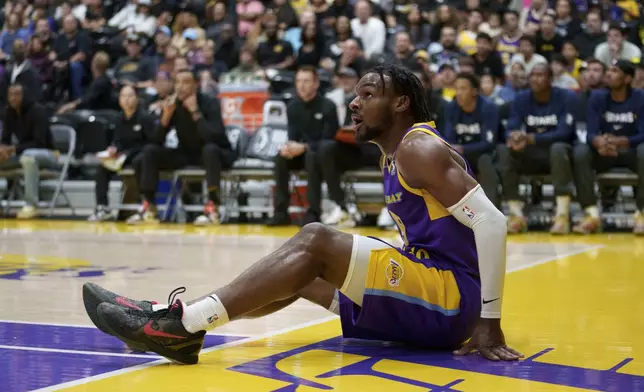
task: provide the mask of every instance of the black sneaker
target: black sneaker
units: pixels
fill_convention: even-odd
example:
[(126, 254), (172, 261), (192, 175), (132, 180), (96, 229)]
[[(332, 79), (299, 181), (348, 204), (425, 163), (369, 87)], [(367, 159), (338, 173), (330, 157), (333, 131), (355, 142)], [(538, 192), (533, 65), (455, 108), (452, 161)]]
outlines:
[[(83, 286), (83, 300), (86, 311), (90, 319), (98, 329), (107, 334), (111, 334), (106, 326), (102, 323), (97, 314), (97, 308), (102, 303), (107, 303), (122, 307), (149, 313), (153, 313), (153, 305), (157, 303), (153, 301), (138, 301), (117, 294), (103, 288), (96, 284), (87, 282)], [(125, 342), (135, 351), (146, 351), (146, 347), (138, 345), (134, 342)]]
[(100, 304), (97, 311), (99, 319), (113, 335), (125, 342), (133, 342), (173, 361), (185, 364), (196, 364), (198, 360), (198, 355), (203, 346), (206, 331), (200, 331), (194, 334), (189, 333), (184, 327), (181, 321), (183, 314), (183, 303), (178, 298), (170, 308), (148, 313), (107, 303)]
[(270, 219), (266, 222), (266, 226), (276, 227), (281, 226), (287, 226), (291, 225), (291, 220), (288, 214), (276, 214)]

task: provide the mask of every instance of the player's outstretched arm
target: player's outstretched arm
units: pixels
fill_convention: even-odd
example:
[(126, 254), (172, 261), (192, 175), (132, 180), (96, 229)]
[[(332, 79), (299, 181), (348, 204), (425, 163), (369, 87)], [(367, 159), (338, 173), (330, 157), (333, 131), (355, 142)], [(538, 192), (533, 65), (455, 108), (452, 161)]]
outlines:
[(490, 360), (518, 360), (522, 355), (506, 345), (500, 324), (503, 288), (505, 278), (506, 256), (506, 218), (489, 200), (480, 186), (459, 163), (460, 157), (438, 138), (419, 133), (404, 139), (397, 151), (396, 164), (398, 170), (408, 184), (414, 188), (425, 189), (459, 221), (473, 230), (475, 238), (481, 279), (482, 307), (481, 316), (472, 337), (456, 354), (464, 355), (476, 351)]

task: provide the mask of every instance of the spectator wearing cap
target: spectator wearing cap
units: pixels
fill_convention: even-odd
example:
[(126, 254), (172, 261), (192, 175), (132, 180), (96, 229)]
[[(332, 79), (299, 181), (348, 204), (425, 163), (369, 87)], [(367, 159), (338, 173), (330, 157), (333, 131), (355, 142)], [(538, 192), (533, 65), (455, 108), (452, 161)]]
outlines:
[(142, 50), (144, 46), (145, 38), (133, 33), (127, 35), (124, 42), (127, 55), (119, 59), (114, 66), (114, 75), (118, 82), (125, 84), (132, 84), (138, 88), (143, 88), (150, 87), (155, 74), (155, 65), (152, 59), (142, 54)]
[(500, 204), (498, 189), (500, 182), (493, 160), (499, 126), (499, 112), (497, 106), (487, 99), (479, 95), (479, 80), (475, 75), (467, 73), (458, 73), (456, 80), (456, 95), (454, 100), (445, 105), (445, 119), (443, 131), (447, 141), (451, 143), (454, 149), (461, 154), (470, 162), (478, 180), (489, 199), (499, 208)]
[(149, 57), (154, 64), (154, 69), (158, 70), (160, 65), (165, 62), (166, 58), (166, 50), (170, 45), (172, 34), (170, 28), (166, 26), (160, 26), (157, 30), (154, 39), (154, 43), (150, 49), (148, 53)]
[(575, 46), (579, 52), (579, 57), (584, 60), (593, 56), (595, 52), (595, 48), (606, 41), (606, 33), (603, 32), (602, 27), (602, 18), (600, 12), (593, 11), (587, 14), (585, 24), (584, 30), (572, 38)]
[(265, 10), (264, 6), (261, 1), (255, 0), (239, 0), (236, 5), (236, 11), (238, 19), (238, 32), (239, 36), (244, 37), (250, 32)]
[(350, 103), (355, 97), (355, 88), (359, 79), (358, 75), (353, 68), (345, 67), (336, 71), (334, 79), (333, 78), (334, 89), (330, 91), (326, 94), (326, 97), (335, 103), (337, 109), (339, 123), (343, 126), (352, 125), (351, 112), (348, 108)]
[(550, 66), (553, 74), (553, 86), (569, 90), (578, 90), (580, 86), (577, 80), (568, 73), (568, 63), (566, 59), (561, 54), (557, 53), (558, 54), (553, 54), (550, 62)]
[(457, 74), (456, 69), (451, 63), (444, 63), (438, 68), (438, 72), (436, 78), (436, 84), (439, 89), (440, 94), (441, 98), (448, 102), (452, 101), (455, 95), (455, 83)]
[(543, 56), (546, 60), (550, 61), (552, 54), (561, 52), (563, 41), (562, 37), (557, 34), (555, 21), (555, 17), (550, 13), (546, 13), (542, 18), (540, 26), (540, 30), (536, 37), (536, 43), (537, 53)]
[(302, 45), (302, 32), (303, 26), (313, 23), (317, 22), (315, 14), (312, 10), (307, 10), (302, 11), (299, 17), (299, 23), (297, 26), (289, 28), (283, 35), (283, 39), (290, 43), (295, 53), (299, 50)]
[(573, 179), (570, 153), (575, 127), (574, 112), (576, 108), (574, 92), (552, 87), (552, 73), (547, 63), (535, 65), (529, 73), (530, 89), (519, 93), (511, 105), (506, 135), (507, 146), (499, 146), (499, 164), (503, 187), (504, 196), (508, 203), (510, 214), (508, 221), (508, 233), (517, 233), (527, 230), (527, 220), (524, 215), (523, 204), (519, 195), (519, 179), (521, 174), (536, 175), (548, 174), (552, 176), (556, 199), (556, 212), (554, 222), (550, 231), (554, 234), (564, 234), (570, 231), (569, 211), (571, 194), (573, 189)]
[(151, 38), (154, 34), (156, 30), (156, 19), (150, 12), (151, 0), (137, 0), (128, 4), (109, 20), (108, 25), (117, 28), (122, 31), (131, 31), (136, 33), (145, 34), (146, 36)]
[(188, 29), (193, 29), (197, 34), (197, 38), (195, 39), (197, 47), (201, 47), (205, 41), (205, 31), (200, 26), (196, 14), (189, 10), (185, 10), (176, 15), (172, 30), (174, 34), (171, 41), (171, 45), (175, 46), (180, 49), (181, 55), (185, 55), (188, 49), (186, 39), (184, 36), (184, 32)]
[(107, 109), (114, 109), (116, 106), (112, 99), (113, 83), (107, 75), (107, 71), (110, 65), (110, 60), (109, 55), (105, 52), (97, 52), (94, 56), (91, 63), (92, 81), (88, 88), (85, 91), (82, 97), (78, 99), (61, 106), (58, 110), (58, 114), (69, 112), (78, 109), (98, 110)]
[(364, 51), (366, 58), (370, 58), (375, 54), (383, 54), (386, 42), (386, 27), (383, 21), (376, 17), (372, 16), (373, 11), (371, 3), (366, 0), (359, 0), (355, 5), (355, 17), (351, 21), (351, 28), (355, 37), (361, 39), (364, 46)]
[(63, 20), (63, 25), (62, 34), (58, 35), (54, 43), (50, 57), (60, 75), (64, 75), (68, 72), (71, 91), (70, 97), (73, 100), (80, 98), (83, 93), (83, 80), (86, 73), (85, 63), (89, 61), (89, 55), (91, 51), (91, 38), (83, 31), (79, 30), (78, 22), (73, 15), (69, 14)]
[(263, 25), (263, 29), (265, 33), (266, 40), (260, 43), (257, 48), (257, 56), (258, 64), (263, 67), (281, 70), (291, 69), (295, 63), (295, 58), (293, 49), (290, 43), (279, 38), (278, 39), (277, 22), (271, 19), (264, 22)]
[(264, 79), (264, 69), (258, 65), (255, 56), (255, 52), (250, 46), (245, 46), (240, 51), (239, 65), (223, 75), (221, 78), (221, 83), (231, 84), (234, 83), (250, 83), (254, 81), (259, 81)]
[[(222, 171), (232, 165), (236, 157), (228, 139), (222, 117), (219, 100), (205, 95), (198, 91), (198, 82), (195, 74), (188, 70), (179, 70), (175, 77), (175, 94), (167, 100), (163, 106), (160, 122), (157, 131), (157, 144), (148, 144), (134, 160), (133, 165), (138, 181), (143, 203), (139, 212), (128, 219), (128, 224), (149, 223), (157, 223), (156, 214), (155, 197), (160, 171), (180, 169), (188, 165), (203, 165), (206, 172), (206, 181), (208, 189), (208, 199), (205, 203), (203, 213), (193, 222), (198, 225), (213, 225), (219, 223), (220, 183)], [(178, 143), (177, 148), (166, 148), (161, 145), (171, 130), (175, 130)]]
[(578, 200), (587, 214), (583, 221), (574, 227), (574, 231), (580, 233), (592, 233), (600, 230), (601, 223), (595, 190), (595, 171), (601, 173), (617, 167), (627, 167), (638, 175), (634, 234), (644, 235), (644, 192), (638, 191), (644, 189), (644, 120), (644, 91), (631, 88), (632, 80), (635, 74), (634, 64), (624, 60), (619, 60), (609, 67), (606, 74), (607, 89), (593, 91), (588, 103), (586, 144), (578, 144), (574, 150), (575, 176)]
[(441, 31), (439, 43), (431, 43), (428, 50), (431, 55), (431, 63), (435, 66), (439, 67), (444, 64), (449, 63), (454, 69), (457, 65), (458, 59), (462, 56), (466, 54), (459, 50), (456, 44), (456, 37), (457, 39), (456, 30), (450, 26), (444, 26)]
[(407, 32), (398, 32), (395, 37), (395, 51), (394, 55), (395, 57), (394, 61), (398, 64), (403, 66), (413, 71), (418, 70), (422, 67), (422, 64), (418, 62), (416, 55), (416, 51)]
[(504, 77), (504, 67), (501, 58), (494, 50), (494, 45), (492, 37), (485, 33), (478, 33), (476, 40), (476, 52), (471, 56), (475, 63), (475, 73), (479, 75), (486, 73), (490, 73), (498, 80), (502, 80)]
[(547, 60), (542, 56), (536, 53), (536, 40), (532, 37), (523, 35), (519, 42), (519, 51), (512, 58), (512, 59), (506, 68), (506, 75), (509, 71), (514, 63), (518, 63), (522, 64), (528, 74), (529, 74), (534, 66), (538, 64), (543, 64), (547, 65)]
[(637, 61), (642, 57), (642, 52), (636, 45), (626, 40), (627, 30), (626, 26), (624, 24), (612, 22), (609, 27), (607, 37), (607, 41), (598, 45), (595, 50), (594, 57), (606, 65), (607, 67), (612, 65), (616, 60)]
[(198, 33), (196, 29), (192, 28), (187, 28), (189, 29), (184, 30), (183, 35), (185, 42), (186, 51), (185, 55), (191, 65), (200, 64), (204, 62), (203, 55), (201, 50), (205, 44), (205, 41), (198, 41)]

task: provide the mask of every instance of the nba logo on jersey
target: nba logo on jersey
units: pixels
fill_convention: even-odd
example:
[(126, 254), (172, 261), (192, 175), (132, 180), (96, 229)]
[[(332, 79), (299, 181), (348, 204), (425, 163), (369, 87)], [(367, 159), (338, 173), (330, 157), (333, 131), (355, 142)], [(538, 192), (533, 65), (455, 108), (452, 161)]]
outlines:
[(207, 318), (208, 323), (211, 324), (214, 322), (219, 320), (219, 318), (217, 314), (216, 314), (212, 316)]
[(474, 218), (475, 214), (469, 207), (465, 206), (464, 206), (462, 210), (463, 212), (470, 220)]
[(392, 259), (390, 259), (390, 263), (385, 270), (385, 274), (387, 278), (390, 287), (395, 287), (399, 286), (399, 285), (404, 273), (402, 266), (398, 263)]

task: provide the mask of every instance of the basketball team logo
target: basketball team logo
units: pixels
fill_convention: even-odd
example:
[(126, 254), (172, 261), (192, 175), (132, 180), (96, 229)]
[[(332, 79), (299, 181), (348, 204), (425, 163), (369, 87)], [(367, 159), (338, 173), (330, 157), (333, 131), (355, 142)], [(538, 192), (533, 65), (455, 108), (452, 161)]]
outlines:
[(398, 287), (402, 278), (404, 274), (404, 271), (401, 265), (392, 259), (390, 259), (390, 264), (385, 268), (385, 273), (388, 283), (390, 287)]

